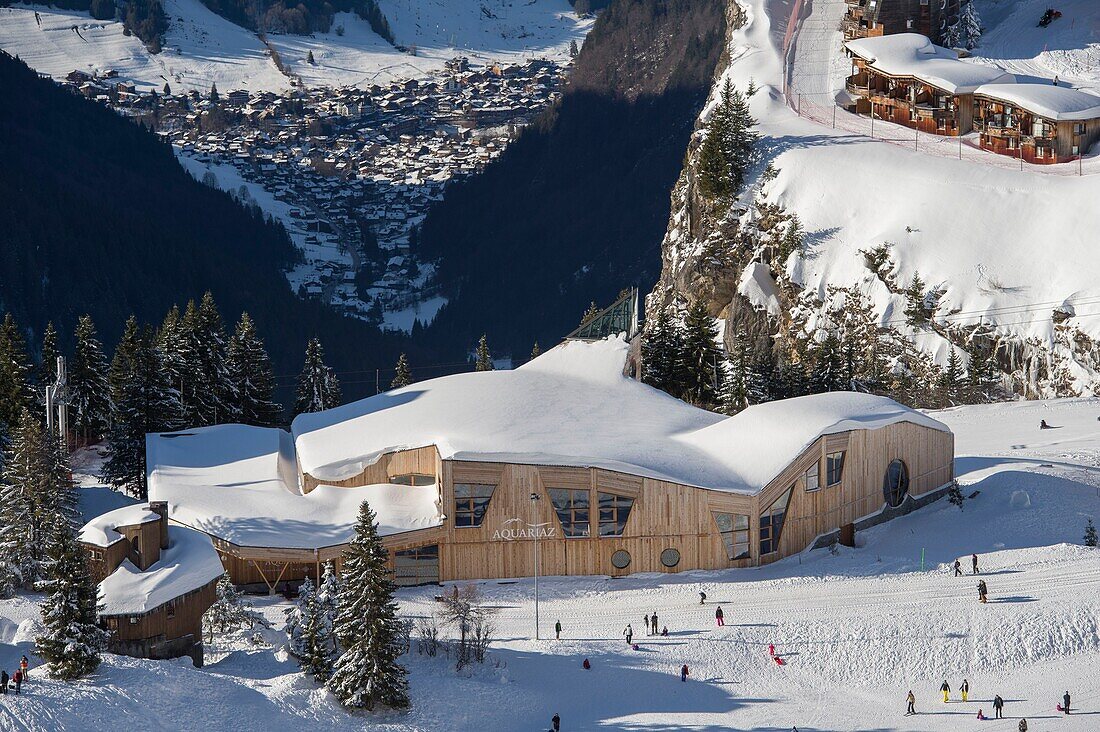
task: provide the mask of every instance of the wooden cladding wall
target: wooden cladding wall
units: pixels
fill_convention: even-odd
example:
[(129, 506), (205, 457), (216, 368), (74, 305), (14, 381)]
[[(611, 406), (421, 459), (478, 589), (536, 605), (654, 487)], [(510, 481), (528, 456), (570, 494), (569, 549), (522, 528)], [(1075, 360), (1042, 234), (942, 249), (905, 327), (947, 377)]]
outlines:
[[(191, 634), (197, 639), (202, 638), (201, 623), (202, 614), (216, 601), (216, 580), (200, 588), (184, 595), (167, 604), (141, 616), (108, 616), (106, 620), (111, 631), (121, 640), (138, 640), (156, 638), (160, 635), (169, 640)], [(138, 623), (130, 623), (130, 617), (138, 617)]]
[(321, 481), (308, 474), (302, 476), (303, 490), (308, 493), (321, 484), (348, 487), (355, 487), (389, 482), (390, 478), (400, 475), (417, 474), (439, 476), (441, 463), (438, 451), (434, 445), (386, 454), (358, 475), (342, 481)]

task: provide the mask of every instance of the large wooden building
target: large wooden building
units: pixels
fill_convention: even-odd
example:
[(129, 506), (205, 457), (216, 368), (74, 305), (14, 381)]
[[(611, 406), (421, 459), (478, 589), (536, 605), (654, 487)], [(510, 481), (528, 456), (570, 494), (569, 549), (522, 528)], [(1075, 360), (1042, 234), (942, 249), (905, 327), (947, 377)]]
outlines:
[(980, 146), (995, 153), (1017, 157), (1034, 164), (1051, 164), (1076, 160), (1100, 139), (1100, 97), (1076, 89), (1048, 84), (986, 84), (975, 90), (975, 127), (980, 131)]
[(841, 22), (841, 30), (846, 40), (906, 33), (918, 33), (938, 41), (943, 40), (946, 30), (959, 18), (960, 0), (846, 0), (845, 14)]
[(172, 519), (209, 534), (236, 582), (273, 589), (319, 573), (324, 562), (337, 561), (351, 533), (358, 503), (366, 499), (376, 511), (398, 585), (533, 575), (537, 541), (540, 574), (622, 574), (756, 566), (838, 539), (850, 541), (856, 530), (939, 497), (953, 482), (953, 436), (943, 424), (885, 398), (853, 393), (825, 394), (755, 406), (732, 418), (699, 410), (622, 375), (629, 346), (614, 338), (593, 343), (567, 342), (517, 370), (456, 375), (419, 383), (322, 413), (298, 416), (291, 435), (280, 431), (231, 425), (148, 437), (150, 495), (170, 503)]
[(109, 633), (108, 647), (111, 652), (142, 658), (162, 659), (189, 656), (198, 667), (203, 663), (201, 617), (215, 600), (215, 584), (224, 571), (207, 535), (183, 527), (169, 526), (167, 505), (161, 501), (147, 504), (128, 506), (100, 515), (84, 526), (80, 536), (93, 577), (99, 584), (100, 622)]

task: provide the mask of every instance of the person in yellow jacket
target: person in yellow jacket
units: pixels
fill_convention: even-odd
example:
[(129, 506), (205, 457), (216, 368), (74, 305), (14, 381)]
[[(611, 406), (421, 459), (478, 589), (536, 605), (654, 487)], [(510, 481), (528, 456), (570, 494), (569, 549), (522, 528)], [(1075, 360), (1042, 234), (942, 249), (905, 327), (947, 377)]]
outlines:
[(969, 688), (968, 682), (965, 678), (960, 688), (961, 696), (963, 702), (966, 702), (968, 700), (968, 696)]
[(946, 704), (949, 700), (950, 687), (945, 679), (942, 685), (941, 684), (940, 690), (943, 695), (943, 700)]

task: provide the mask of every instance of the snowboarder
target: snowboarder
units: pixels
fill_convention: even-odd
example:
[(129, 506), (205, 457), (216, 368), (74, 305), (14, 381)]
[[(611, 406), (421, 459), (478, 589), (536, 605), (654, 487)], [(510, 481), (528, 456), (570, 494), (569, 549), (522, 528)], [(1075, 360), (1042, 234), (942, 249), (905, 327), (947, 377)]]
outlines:
[(1018, 724), (1018, 732), (1027, 732), (1028, 728), (1028, 724), (1027, 723), (1026, 718), (1021, 718)]
[(650, 619), (648, 614), (643, 617), (643, 629), (648, 636), (650, 633)]
[(718, 606), (715, 612), (715, 616), (717, 624), (720, 627), (724, 626), (724, 614), (721, 606)]
[(585, 658), (582, 664), (583, 669), (588, 670), (590, 670), (591, 666), (589, 659)]
[(705, 604), (706, 597), (706, 593), (702, 591), (699, 592), (700, 600), (700, 605)]
[(625, 636), (628, 646), (632, 644), (633, 632), (632, 627), (629, 623), (624, 630), (623, 635)]
[(17, 669), (13, 677), (13, 680), (15, 684), (15, 692), (18, 696), (21, 692), (21, 686), (23, 682), (23, 673)]
[(968, 681), (965, 678), (960, 688), (961, 696), (963, 702), (967, 702), (969, 689)]
[(689, 673), (688, 667), (685, 663), (680, 670), (681, 680), (682, 682), (686, 682), (687, 677)]
[(907, 707), (906, 716), (912, 715), (916, 715), (915, 708), (915, 695), (911, 689), (908, 693), (906, 701), (907, 701)]
[(977, 586), (979, 597), (980, 603), (987, 603), (987, 588), (986, 584), (984, 580), (980, 580)]
[(1003, 718), (1003, 711), (1004, 701), (999, 695), (995, 695), (993, 702), (993, 705), (995, 713), (995, 718), (999, 719)]
[(29, 661), (27, 655), (23, 655), (20, 662), (20, 670), (22, 671), (24, 680), (28, 678), (29, 665)]
[(555, 714), (552, 718), (552, 732), (560, 732), (560, 718), (558, 714)]
[(954, 576), (958, 577), (962, 575), (961, 568), (961, 564), (960, 560), (956, 559), (954, 566)]
[(562, 626), (560, 620), (557, 620), (555, 624), (555, 628), (556, 640), (560, 640), (560, 635), (562, 631)]
[(976, 553), (972, 555), (972, 573), (976, 575), (978, 574), (978, 557)]
[(667, 626), (663, 626), (661, 633), (662, 637), (668, 637), (669, 633)]
[(949, 697), (950, 687), (945, 679), (942, 685), (941, 684), (940, 690), (943, 695), (943, 699), (944, 703), (948, 703)]
[(655, 610), (651, 616), (652, 630), (652, 635), (658, 635), (658, 617)]
[(1070, 704), (1071, 698), (1069, 693), (1067, 689), (1063, 697), (1063, 712), (1066, 716), (1070, 714)]
[(9, 677), (6, 670), (0, 670), (0, 694), (7, 694), (8, 690)]

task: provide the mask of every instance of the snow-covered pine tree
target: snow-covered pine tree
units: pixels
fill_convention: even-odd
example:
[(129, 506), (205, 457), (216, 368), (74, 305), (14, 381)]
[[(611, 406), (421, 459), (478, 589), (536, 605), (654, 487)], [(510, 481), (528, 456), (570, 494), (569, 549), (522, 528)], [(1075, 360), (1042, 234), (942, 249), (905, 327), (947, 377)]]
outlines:
[(90, 574), (85, 554), (78, 541), (74, 528), (68, 521), (57, 520), (52, 523), (50, 533), (45, 545), (44, 577), (36, 587), (46, 595), (40, 607), (45, 632), (36, 638), (36, 653), (46, 661), (51, 677), (61, 679), (75, 679), (93, 672), (101, 662), (100, 654), (106, 645), (107, 633), (97, 625), (97, 587)]
[(246, 311), (241, 316), (228, 347), (228, 369), (235, 403), (233, 409), (237, 421), (243, 424), (265, 427), (274, 427), (280, 422), (282, 407), (273, 400), (275, 385), (270, 359), (249, 315)]
[(957, 24), (959, 31), (959, 36), (965, 48), (971, 50), (979, 45), (983, 31), (982, 22), (975, 5), (974, 0), (965, 0)]
[(412, 383), (412, 378), (410, 369), (406, 354), (401, 353), (395, 366), (395, 375), (390, 385), (391, 390), (407, 386)]
[(302, 413), (311, 413), (333, 408), (340, 405), (342, 401), (339, 384), (333, 371), (325, 365), (323, 349), (318, 338), (312, 338), (307, 345), (303, 369), (298, 380), (294, 411), (295, 416)]
[(763, 337), (753, 350), (754, 357), (750, 364), (747, 382), (747, 400), (750, 405), (764, 403), (778, 398), (776, 394), (778, 375), (777, 363), (768, 337)]
[[(156, 332), (155, 345), (161, 365), (164, 380), (177, 404), (178, 422), (172, 427), (185, 428), (196, 411), (194, 392), (200, 385), (198, 360), (188, 331), (178, 306), (173, 305), (166, 315), (161, 325)], [(189, 306), (194, 309), (193, 301)]]
[(719, 99), (712, 109), (704, 129), (704, 137), (700, 148), (696, 166), (700, 191), (704, 197), (717, 200), (724, 199), (735, 193), (729, 150), (732, 126), (731, 113), (731, 102), (732, 88), (727, 78)]
[(326, 681), (332, 674), (336, 658), (332, 622), (331, 618), (325, 616), (320, 599), (314, 594), (305, 603), (301, 634), (301, 652), (300, 661), (302, 670), (321, 682)]
[(915, 327), (923, 326), (928, 323), (927, 308), (927, 288), (919, 273), (915, 273), (911, 282), (905, 293), (907, 301), (905, 312), (908, 325)]
[(379, 705), (402, 710), (410, 705), (406, 671), (397, 661), (403, 651), (401, 639), (401, 624), (397, 617), (393, 586), (386, 569), (387, 553), (377, 532), (375, 515), (366, 501), (362, 503), (356, 525), (356, 534), (344, 554), (342, 588), (339, 599), (339, 609), (334, 628), (337, 640), (344, 652), (337, 661), (328, 684), (336, 697), (344, 706), (371, 709)]
[(948, 48), (955, 48), (959, 47), (962, 36), (962, 30), (961, 17), (952, 22), (944, 28), (941, 39), (942, 45)]
[(724, 414), (733, 415), (744, 409), (748, 403), (748, 387), (750, 354), (748, 350), (748, 340), (743, 328), (737, 332), (733, 343), (726, 356), (725, 371), (721, 389), (721, 406)]
[(814, 393), (828, 392), (844, 390), (848, 388), (845, 382), (840, 340), (831, 329), (815, 350), (811, 378), (811, 388)]
[(487, 335), (483, 334), (480, 338), (475, 353), (475, 371), (489, 371), (494, 370), (494, 366), (487, 340)]
[(944, 407), (954, 406), (960, 403), (960, 393), (964, 376), (961, 359), (957, 351), (953, 346), (949, 346), (948, 363), (940, 375), (937, 391), (938, 402)]
[(235, 408), (236, 397), (228, 366), (228, 337), (222, 317), (211, 293), (207, 291), (199, 304), (193, 324), (192, 338), (200, 369), (201, 385), (197, 392), (199, 406), (198, 421), (191, 426), (209, 425), (232, 422), (238, 418)]
[(175, 393), (168, 385), (160, 365), (159, 353), (152, 343), (154, 336), (150, 329), (140, 329), (135, 318), (131, 316), (114, 354), (109, 375), (112, 409), (109, 455), (103, 470), (104, 479), (143, 501), (147, 496), (145, 465), (145, 434), (174, 428), (178, 420), (178, 401)]
[(327, 562), (322, 573), (321, 581), (316, 591), (317, 596), (325, 616), (329, 618), (330, 623), (334, 623), (338, 612), (339, 600), (342, 584), (336, 572), (332, 562)]
[(27, 359), (25, 340), (12, 315), (7, 313), (0, 328), (0, 433), (8, 436), (18, 423), (23, 409), (32, 407), (34, 399), (28, 380), (30, 370)]
[(728, 104), (730, 124), (726, 153), (729, 159), (732, 177), (732, 188), (735, 193), (739, 192), (743, 186), (746, 173), (755, 162), (757, 158), (756, 146), (761, 135), (753, 129), (758, 122), (751, 116), (747, 99), (740, 91), (732, 87), (728, 78), (723, 92), (724, 104)]
[(94, 440), (104, 435), (110, 421), (110, 401), (108, 375), (108, 363), (90, 315), (83, 315), (79, 320), (74, 335), (75, 345), (71, 362), (68, 366), (68, 378), (73, 429), (85, 440)]
[(57, 375), (57, 358), (60, 354), (57, 331), (52, 321), (49, 321), (43, 333), (41, 352), (41, 357), (35, 373), (35, 382), (37, 391), (43, 390), (45, 386), (55, 384)]
[(307, 603), (311, 602), (316, 591), (313, 581), (307, 576), (299, 587), (297, 600), (290, 607), (285, 610), (285, 630), (288, 640), (288, 652), (297, 658), (302, 658), (304, 654), (304, 649), (302, 637)]
[(1088, 517), (1083, 540), (1085, 546), (1093, 547), (1097, 547), (1098, 543), (1098, 537), (1097, 530), (1091, 517)]
[(680, 361), (683, 348), (683, 329), (667, 308), (660, 311), (654, 321), (652, 327), (647, 328), (643, 337), (643, 382), (677, 397), (682, 391), (675, 365)]
[(697, 406), (706, 407), (712, 406), (717, 403), (718, 375), (718, 359), (719, 351), (715, 339), (714, 319), (710, 316), (705, 302), (700, 298), (688, 310), (684, 318), (683, 331), (683, 347), (676, 370), (682, 380), (683, 386), (682, 398)]
[(79, 529), (84, 522), (79, 509), (78, 497), (72, 475), (67, 444), (58, 434), (46, 432), (46, 446), (50, 453), (51, 477), (51, 512), (67, 520), (74, 529)]
[(782, 269), (792, 253), (801, 252), (804, 240), (804, 232), (800, 220), (796, 214), (792, 214), (780, 240), (779, 249), (777, 253), (777, 265)]
[(253, 626), (257, 622), (269, 626), (243, 597), (233, 584), (227, 572), (220, 577), (216, 586), (216, 600), (202, 617), (202, 625), (206, 632), (208, 639), (212, 641), (214, 635)]

